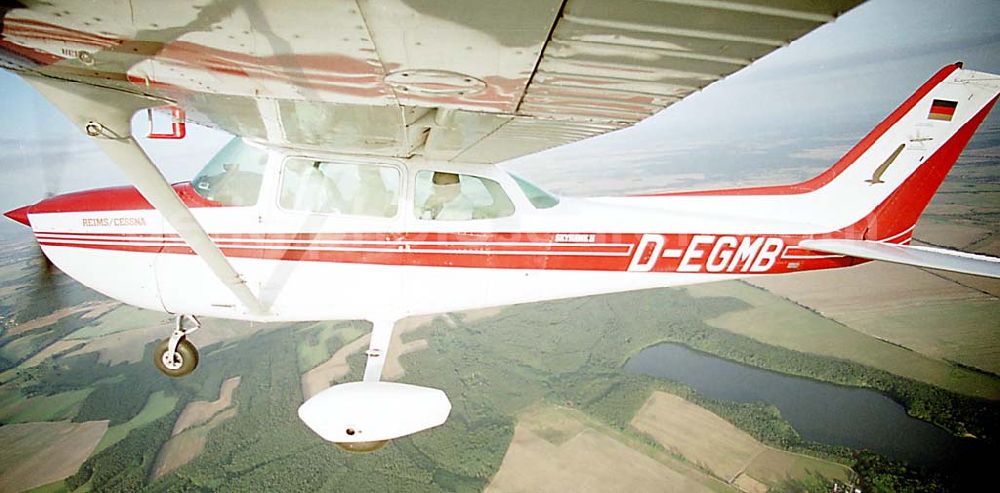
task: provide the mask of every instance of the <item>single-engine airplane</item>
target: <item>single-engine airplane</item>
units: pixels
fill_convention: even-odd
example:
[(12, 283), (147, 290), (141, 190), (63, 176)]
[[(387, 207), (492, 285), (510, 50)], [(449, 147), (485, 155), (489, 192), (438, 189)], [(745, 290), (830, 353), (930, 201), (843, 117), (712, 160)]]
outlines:
[[(949, 64), (936, 73), (826, 172), (794, 185), (621, 197), (559, 198), (495, 165), (504, 160), (629, 126), (833, 19), (858, 1), (788, 1), (767, 5), (753, 0), (538, 0), (449, 2), (436, 0), (107, 2), (24, 0), (0, 11), (0, 65), (22, 76), (108, 154), (135, 186), (61, 194), (5, 214), (32, 228), (45, 255), (66, 274), (109, 297), (143, 308), (177, 314), (176, 329), (155, 349), (155, 363), (166, 375), (181, 376), (195, 370), (199, 353), (186, 336), (199, 327), (196, 315), (253, 321), (369, 320), (373, 326), (363, 381), (335, 385), (304, 402), (299, 417), (321, 437), (351, 450), (372, 450), (392, 439), (443, 424), (452, 404), (441, 390), (379, 380), (395, 322), (413, 315), (847, 266), (874, 260), (1000, 277), (1000, 261), (995, 258), (909, 244), (918, 218), (1000, 93), (1000, 77)], [(169, 185), (132, 136), (131, 118), (138, 111), (164, 107), (173, 120), (169, 131), (151, 132), (151, 137), (183, 139), (188, 120), (237, 134), (191, 182)]]

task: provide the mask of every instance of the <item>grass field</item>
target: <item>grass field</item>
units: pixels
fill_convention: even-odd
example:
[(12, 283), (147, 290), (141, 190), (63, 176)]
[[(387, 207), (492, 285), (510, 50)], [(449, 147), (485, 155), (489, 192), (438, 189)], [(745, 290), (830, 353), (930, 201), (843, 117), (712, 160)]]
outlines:
[(754, 458), (764, 450), (765, 446), (746, 433), (714, 414), (677, 396), (661, 392), (654, 392), (633, 419), (632, 426), (642, 432), (647, 433), (666, 448), (684, 457), (690, 462), (708, 471), (727, 482), (732, 482)]
[[(858, 331), (844, 324), (827, 318), (807, 308), (771, 293), (741, 282), (728, 282), (693, 286), (685, 289), (695, 297), (733, 297), (752, 305), (748, 310), (730, 312), (707, 320), (709, 324), (771, 344), (803, 352), (834, 357), (853, 361), (964, 394), (1000, 400), (1000, 379), (974, 371), (958, 367), (940, 359), (909, 350)], [(751, 279), (755, 285), (770, 286), (778, 285), (787, 290), (803, 294), (781, 278)], [(799, 289), (823, 289), (833, 293), (834, 287), (820, 288), (815, 282), (805, 285), (798, 285)], [(844, 305), (845, 310), (850, 310), (849, 305)], [(926, 327), (927, 321), (920, 321)]]
[(297, 332), (308, 335), (301, 340), (298, 346), (298, 357), (300, 370), (304, 372), (314, 367), (329, 357), (329, 352), (327, 348), (327, 341), (334, 337), (337, 329), (336, 325), (325, 323), (319, 323), (305, 327)]
[(159, 391), (152, 394), (143, 409), (135, 416), (127, 422), (108, 428), (107, 432), (96, 447), (95, 452), (99, 452), (123, 439), (131, 431), (166, 415), (170, 413), (176, 405), (178, 398), (173, 396), (168, 396), (164, 391)]
[(661, 453), (658, 460), (644, 453), (644, 449), (651, 451), (649, 447), (635, 447), (634, 440), (594, 422), (583, 414), (569, 409), (546, 406), (527, 412), (519, 421), (510, 445), (498, 471), (485, 491), (494, 493), (511, 492), (564, 492), (647, 491), (651, 492), (670, 491), (700, 492), (719, 491), (736, 491), (694, 469), (681, 464)]
[(100, 316), (119, 304), (113, 301), (104, 301), (102, 302), (88, 302), (80, 305), (63, 308), (45, 316), (17, 323), (9, 333), (13, 335), (27, 332), (51, 325), (68, 316), (79, 313), (83, 313), (82, 319), (92, 319)]
[(167, 318), (164, 314), (146, 310), (137, 310), (132, 307), (113, 302), (106, 313), (99, 317), (96, 317), (93, 323), (74, 332), (64, 339), (70, 340), (77, 339), (91, 339), (148, 326), (159, 325)]
[(365, 335), (339, 348), (328, 360), (301, 375), (301, 382), (303, 398), (307, 399), (319, 392), (329, 387), (331, 383), (347, 374), (351, 370), (347, 360), (348, 356), (363, 350), (368, 346), (370, 335)]
[(68, 491), (67, 487), (64, 480), (60, 480), (55, 482), (27, 490), (26, 493), (64, 493)]
[(6, 424), (70, 419), (74, 416), (79, 405), (90, 393), (93, 389), (84, 389), (60, 393), (48, 396), (35, 396), (27, 399), (15, 389), (3, 390), (0, 400), (0, 423)]
[(654, 392), (636, 415), (632, 423), (635, 428), (649, 435), (666, 448), (680, 455), (717, 476), (746, 490), (758, 489), (757, 483), (772, 487), (777, 486), (789, 479), (803, 479), (811, 475), (818, 475), (842, 482), (849, 481), (851, 474), (850, 469), (842, 465), (812, 457), (774, 449), (762, 444), (720, 417), (678, 396), (661, 392)]
[[(309, 376), (309, 386), (306, 387), (306, 376), (303, 377), (303, 389), (309, 389), (307, 395), (311, 395), (322, 388), (323, 375), (329, 374), (330, 381), (345, 373), (345, 368), (341, 363), (358, 349), (353, 344), (351, 353), (342, 353), (340, 349), (370, 332), (370, 328), (364, 322), (348, 322), (321, 328), (317, 333), (305, 338), (299, 343), (298, 350), (300, 369)], [(429, 316), (407, 318), (398, 322), (393, 332), (382, 375), (385, 380), (395, 380), (404, 376), (404, 370), (399, 361), (401, 356), (427, 348), (426, 340), (403, 341), (405, 334), (420, 327), (434, 318)], [(338, 349), (332, 356), (328, 349), (328, 341), (334, 338), (338, 340)], [(301, 332), (316, 331), (315, 326), (302, 329)]]
[[(150, 342), (162, 339), (169, 335), (174, 323), (170, 316), (160, 313), (126, 306), (122, 306), (92, 323), (97, 325), (84, 327), (65, 338), (57, 340), (18, 365), (21, 370), (37, 366), (55, 354), (80, 346), (72, 351), (67, 352), (66, 357), (97, 352), (101, 362), (111, 365), (124, 362), (136, 362), (142, 359), (146, 345)], [(265, 330), (269, 326), (265, 324), (249, 324), (239, 321), (212, 319), (210, 330), (198, 330), (188, 337), (200, 348), (223, 342), (230, 344)], [(17, 372), (12, 369), (0, 374), (0, 380), (7, 382)], [(85, 330), (95, 330), (91, 338), (75, 339)], [(29, 338), (20, 338), (0, 349), (0, 353), (17, 343)], [(29, 348), (17, 350), (30, 352), (35, 349)]]
[(851, 478), (851, 472), (846, 466), (812, 457), (780, 450), (767, 448), (758, 455), (748, 466), (741, 477), (750, 477), (767, 485), (774, 485), (779, 484), (789, 478), (804, 478), (811, 475), (819, 475), (845, 482)]
[(889, 341), (933, 358), (955, 361), (1000, 375), (1000, 335), (997, 331), (997, 321), (1000, 316), (1000, 300), (985, 292), (960, 285), (942, 276), (910, 267), (880, 263), (872, 263), (849, 269), (803, 273), (784, 276), (750, 279), (751, 283), (806, 307), (858, 331)]
[(209, 421), (171, 437), (160, 450), (153, 468), (151, 476), (154, 480), (190, 462), (202, 451), (206, 443), (208, 433), (221, 423), (236, 415), (238, 409), (234, 407), (215, 414)]
[(302, 339), (298, 347), (298, 354), (301, 372), (305, 372), (314, 368), (331, 357), (328, 345), (330, 340), (335, 338), (338, 342), (337, 346), (342, 346), (356, 339), (369, 330), (360, 327), (361, 323), (357, 322), (333, 323), (325, 322), (303, 328), (299, 332), (304, 333), (317, 330), (316, 326), (320, 327), (316, 333)]
[(225, 380), (222, 384), (219, 393), (219, 398), (213, 401), (194, 401), (189, 403), (184, 409), (178, 417), (172, 432), (172, 436), (176, 436), (189, 428), (199, 426), (207, 422), (215, 415), (231, 405), (233, 393), (240, 383), (241, 377), (237, 376)]
[(48, 335), (46, 331), (39, 331), (28, 335), (17, 338), (6, 344), (0, 347), (0, 355), (10, 361), (21, 361), (41, 349)]
[(107, 421), (94, 421), (81, 423), (59, 422), (32, 423), (8, 425), (0, 427), (0, 466), (0, 491), (20, 491), (45, 485), (58, 481), (73, 474), (90, 454), (107, 429)]
[(990, 235), (990, 231), (986, 228), (952, 220), (946, 220), (926, 218), (919, 222), (914, 234), (923, 243), (944, 247), (964, 249), (968, 246), (984, 239)]

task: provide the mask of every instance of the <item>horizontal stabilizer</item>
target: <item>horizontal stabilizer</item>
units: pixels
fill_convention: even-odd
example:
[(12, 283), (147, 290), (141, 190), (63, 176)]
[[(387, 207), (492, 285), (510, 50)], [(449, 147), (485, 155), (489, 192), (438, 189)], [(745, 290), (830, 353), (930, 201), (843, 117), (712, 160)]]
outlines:
[(1000, 278), (1000, 258), (930, 247), (897, 245), (861, 240), (820, 239), (800, 241), (799, 247), (822, 252), (839, 254), (874, 260), (878, 260), (915, 266), (996, 278)]

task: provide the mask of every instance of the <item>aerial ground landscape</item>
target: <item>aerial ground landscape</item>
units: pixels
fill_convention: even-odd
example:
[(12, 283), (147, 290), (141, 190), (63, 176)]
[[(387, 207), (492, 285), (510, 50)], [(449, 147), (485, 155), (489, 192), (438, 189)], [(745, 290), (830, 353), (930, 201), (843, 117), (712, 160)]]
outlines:
[[(988, 478), (997, 455), (1000, 395), (997, 281), (877, 263), (837, 271), (799, 274), (508, 307), (409, 320), (394, 338), (385, 376), (389, 379), (442, 388), (455, 406), (446, 425), (399, 440), (372, 454), (350, 454), (320, 440), (294, 414), (302, 400), (331, 383), (360, 378), (369, 329), (362, 321), (262, 325), (210, 319), (192, 338), (204, 355), (198, 371), (182, 380), (162, 377), (149, 361), (152, 348), (169, 330), (172, 319), (107, 299), (44, 265), (30, 235), (10, 230), (4, 235), (0, 266), (0, 383), (0, 491), (483, 491), (830, 491), (834, 484), (851, 484), (865, 491), (959, 491)], [(945, 183), (916, 230), (919, 242), (1000, 255), (1000, 134), (995, 124), (983, 129)], [(859, 432), (850, 412), (881, 409), (880, 429)], [(752, 393), (764, 387), (775, 393), (773, 402)], [(816, 404), (832, 411), (829, 418), (808, 409)]]

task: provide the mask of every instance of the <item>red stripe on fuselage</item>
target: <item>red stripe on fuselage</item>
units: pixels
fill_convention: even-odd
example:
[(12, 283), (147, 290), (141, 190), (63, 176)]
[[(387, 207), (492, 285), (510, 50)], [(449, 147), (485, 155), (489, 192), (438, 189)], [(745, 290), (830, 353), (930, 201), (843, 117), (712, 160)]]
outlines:
[[(437, 267), (595, 271), (627, 271), (634, 262), (635, 250), (646, 235), (639, 233), (617, 234), (594, 234), (595, 244), (560, 244), (553, 241), (556, 233), (413, 233), (394, 235), (368, 233), (364, 234), (289, 234), (213, 235), (213, 239), (227, 257), (272, 260)], [(704, 266), (711, 261), (727, 266), (716, 271), (723, 274), (749, 273), (763, 240), (768, 238), (781, 239), (782, 248), (793, 248), (802, 239), (828, 237), (811, 235), (719, 235), (663, 234), (663, 247), (648, 272), (668, 272), (705, 273), (710, 271)], [(193, 255), (193, 251), (174, 237), (166, 236), (164, 242), (148, 235), (93, 235), (38, 232), (40, 245), (115, 251)], [(839, 267), (853, 264), (857, 260), (840, 256), (810, 254), (804, 251), (794, 258), (782, 259), (780, 251), (769, 273)], [(753, 255), (730, 265), (732, 257), (744, 241), (757, 244)], [(293, 244), (281, 238), (301, 238), (305, 236), (313, 239)], [(645, 248), (640, 261), (647, 262), (650, 252)], [(667, 250), (680, 251), (678, 255), (667, 257)], [(692, 242), (697, 235), (701, 242)], [(687, 269), (678, 269), (684, 263)], [(325, 242), (344, 241), (336, 244)], [(233, 241), (238, 236), (241, 242)]]

